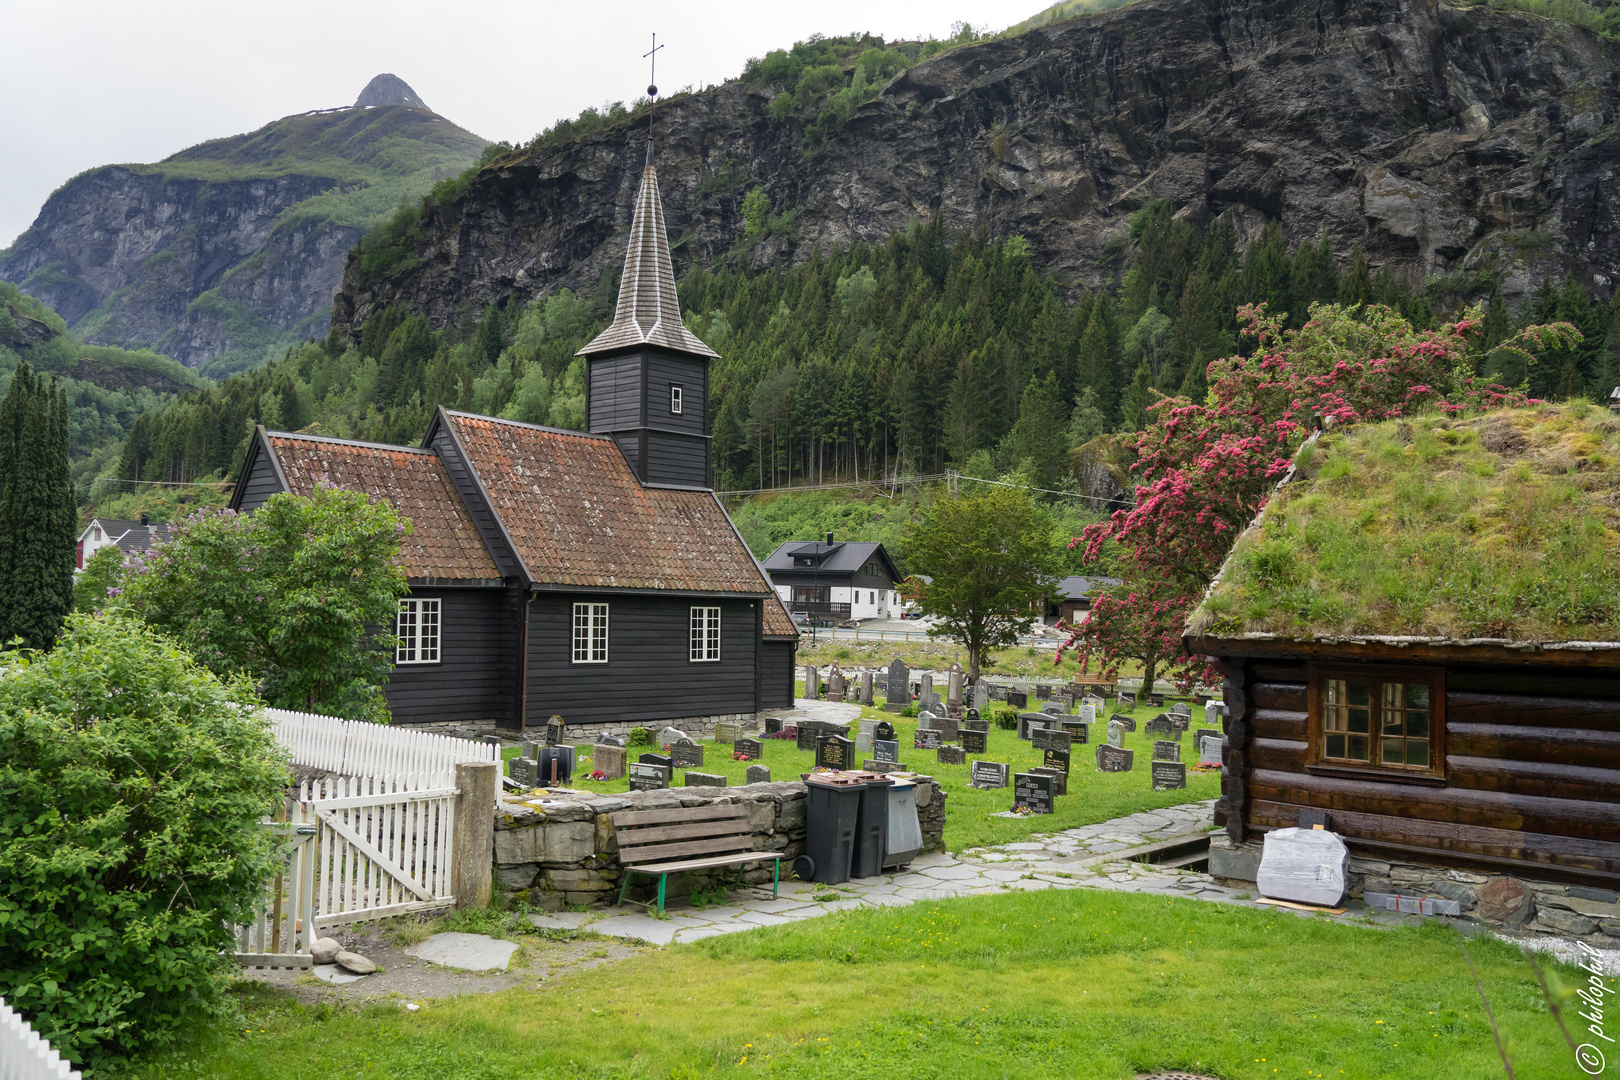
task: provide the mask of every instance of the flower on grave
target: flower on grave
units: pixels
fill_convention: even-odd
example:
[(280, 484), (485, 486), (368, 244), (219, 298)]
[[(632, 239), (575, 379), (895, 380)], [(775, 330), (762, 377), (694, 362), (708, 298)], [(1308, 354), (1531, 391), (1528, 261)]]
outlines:
[(610, 779), (605, 773), (600, 770), (594, 770), (586, 776), (587, 780), (599, 782)]

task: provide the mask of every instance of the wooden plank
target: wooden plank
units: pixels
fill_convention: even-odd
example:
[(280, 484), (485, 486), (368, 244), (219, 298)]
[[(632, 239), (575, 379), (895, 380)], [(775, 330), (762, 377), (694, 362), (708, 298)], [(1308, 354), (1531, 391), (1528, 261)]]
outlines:
[(1609, 769), (1620, 769), (1620, 732), (1607, 732), (1576, 728), (1526, 728), (1500, 723), (1488, 724), (1447, 722), (1446, 733), (1448, 753), (1476, 757), (1539, 761), (1551, 764), (1581, 765)]
[(1258, 738), (1251, 739), (1249, 746), (1249, 765), (1254, 768), (1304, 774), (1308, 753), (1308, 744), (1301, 740)]
[(1239, 639), (1187, 636), (1182, 643), (1194, 654), (1248, 660), (1300, 660), (1322, 662), (1368, 661), (1416, 665), (1455, 664), (1498, 665), (1512, 670), (1562, 668), (1585, 670), (1620, 668), (1620, 645), (1596, 650), (1523, 648), (1482, 644), (1456, 645), (1419, 642), (1342, 642)]
[(1307, 715), (1303, 712), (1298, 712), (1266, 709), (1252, 711), (1249, 722), (1251, 736), (1255, 738), (1287, 739), (1300, 740), (1306, 738), (1307, 724)]
[(364, 854), (373, 865), (386, 873), (423, 901), (431, 901), (436, 898), (350, 825), (340, 819), (336, 813), (326, 810), (317, 804), (315, 810), (316, 815), (331, 829), (348, 841), (350, 846), (358, 853)]
[(1568, 696), (1466, 692), (1454, 691), (1449, 684), (1446, 699), (1446, 714), (1448, 721), (1488, 724), (1503, 724), (1540, 729), (1580, 729), (1620, 734), (1620, 701)]
[(1400, 818), (1592, 839), (1620, 834), (1620, 807), (1571, 800), (1460, 789), (1420, 787), (1316, 775), (1304, 775), (1254, 768), (1246, 778), (1250, 798), (1345, 811), (1382, 814)]
[(1447, 668), (1446, 683), (1448, 694), (1457, 691), (1488, 693), (1521, 693), (1535, 695), (1566, 695), (1597, 699), (1620, 699), (1620, 679), (1610, 675), (1595, 675), (1579, 672), (1550, 672), (1511, 670), (1496, 668)]
[(1289, 909), (1310, 912), (1318, 912), (1337, 915), (1343, 913), (1348, 909), (1341, 907), (1325, 907), (1263, 897), (1255, 900), (1255, 904), (1281, 907)]
[(1259, 682), (1250, 685), (1247, 690), (1252, 707), (1256, 709), (1276, 710), (1304, 715), (1308, 707), (1305, 682), (1293, 683)]
[(657, 861), (691, 855), (708, 854), (739, 853), (747, 842), (735, 837), (718, 838), (687, 841), (628, 849), (621, 845), (620, 858), (622, 865), (634, 865), (648, 861)]
[[(1610, 863), (1620, 870), (1620, 844), (1612, 841), (1479, 826), (1317, 806), (1318, 809), (1330, 809), (1332, 829), (1343, 837), (1438, 847), (1467, 852), (1528, 859), (1531, 851), (1580, 860), (1599, 869)], [(1251, 814), (1255, 823), (1267, 827), (1296, 826), (1301, 805), (1258, 799), (1252, 803)]]
[(753, 852), (736, 855), (726, 855), (709, 858), (633, 866), (634, 871), (646, 873), (671, 873), (688, 870), (701, 869), (730, 865), (741, 865), (753, 862), (778, 861), (784, 857), (781, 852)]
[(742, 804), (718, 804), (714, 805), (649, 811), (621, 811), (612, 815), (611, 821), (618, 829), (668, 823), (685, 823), (698, 821), (735, 818), (746, 818), (748, 811), (747, 806)]
[(1452, 753), (1447, 760), (1448, 786), (1479, 790), (1614, 804), (1620, 803), (1620, 770), (1541, 762), (1460, 756)]
[(745, 818), (729, 818), (687, 824), (628, 829), (621, 829), (617, 835), (621, 849), (627, 845), (634, 846), (679, 839), (720, 836), (751, 836), (752, 832)]
[(1248, 669), (1249, 679), (1254, 682), (1271, 682), (1304, 684), (1307, 679), (1307, 666), (1302, 662), (1258, 660), (1249, 664)]

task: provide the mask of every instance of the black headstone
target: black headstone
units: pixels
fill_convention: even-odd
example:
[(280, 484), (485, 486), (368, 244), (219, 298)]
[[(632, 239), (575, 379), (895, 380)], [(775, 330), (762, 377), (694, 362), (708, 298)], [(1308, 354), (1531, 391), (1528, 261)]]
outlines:
[(682, 738), (670, 747), (670, 756), (675, 767), (682, 768), (702, 767), (704, 763), (704, 754), (705, 748), (700, 744)]
[(1013, 804), (1014, 809), (1024, 808), (1035, 814), (1049, 814), (1053, 812), (1054, 804), (1054, 782), (1050, 776), (1033, 773), (1019, 773), (1014, 776), (1013, 791), (1014, 795)]
[(1061, 770), (1053, 767), (1039, 766), (1029, 770), (1032, 774), (1049, 776), (1053, 782), (1053, 792), (1055, 796), (1063, 796), (1067, 794), (1067, 786), (1068, 774), (1065, 770)]
[(1130, 732), (1135, 732), (1137, 727), (1135, 719), (1132, 717), (1123, 713), (1115, 713), (1109, 720), (1121, 724), (1125, 731)]
[(560, 786), (570, 782), (574, 758), (574, 746), (560, 745), (552, 747), (536, 748), (536, 761), (537, 781), (540, 786)]
[(1146, 703), (1150, 708), (1163, 708), (1165, 701), (1164, 696), (1160, 694), (1149, 694)]
[(981, 754), (987, 752), (987, 732), (973, 729), (965, 729), (959, 733), (964, 752), (971, 754)]
[(878, 761), (888, 763), (898, 762), (898, 756), (899, 742), (894, 740), (883, 740), (873, 739), (873, 757)]
[(761, 740), (748, 737), (742, 737), (736, 740), (733, 749), (733, 760), (749, 761), (762, 758), (763, 744)]
[(1098, 770), (1106, 772), (1131, 772), (1134, 764), (1134, 751), (1127, 748), (1115, 747), (1107, 743), (1097, 745), (1096, 756)]
[(941, 734), (937, 729), (925, 728), (918, 728), (914, 734), (914, 749), (936, 749), (942, 745)]
[(660, 790), (668, 788), (670, 784), (670, 769), (663, 765), (638, 762), (630, 764), (628, 778), (630, 790)]
[(1063, 729), (1071, 736), (1071, 744), (1085, 744), (1089, 742), (1089, 730), (1090, 726), (1083, 721), (1063, 721)]
[(1067, 750), (1048, 749), (1043, 752), (1043, 767), (1050, 769), (1057, 769), (1067, 774), (1070, 766), (1071, 752)]
[(764, 730), (766, 734), (774, 734), (778, 733), (782, 730), (783, 724), (782, 720), (777, 717), (766, 717), (764, 723)]
[(966, 751), (960, 746), (942, 745), (938, 748), (937, 759), (940, 764), (957, 765), (966, 764), (967, 758)]
[(1028, 703), (1028, 695), (1019, 691), (1008, 691), (1007, 698), (1008, 703), (1015, 708), (1020, 709), (1026, 708)]
[(1035, 695), (1038, 700), (1046, 701), (1051, 699), (1052, 695), (1052, 687), (1046, 684), (1038, 684), (1035, 688)]
[(1073, 738), (1067, 730), (1042, 729), (1034, 729), (1031, 733), (1032, 748), (1039, 750), (1045, 750), (1050, 749), (1068, 752)]
[(1182, 789), (1186, 787), (1186, 764), (1178, 762), (1154, 761), (1151, 764), (1152, 790)]
[(1004, 788), (1008, 786), (1009, 766), (1005, 763), (978, 760), (971, 763), (970, 782), (972, 787), (982, 789)]
[(652, 753), (644, 753), (638, 758), (638, 762), (644, 764), (656, 765), (668, 769), (673, 768), (673, 760), (671, 756)]
[(874, 740), (894, 740), (895, 736), (895, 731), (892, 723), (885, 721), (879, 721), (876, 725), (874, 731)]
[(854, 742), (836, 735), (831, 735), (817, 741), (816, 767), (843, 770), (853, 768), (853, 758)]
[(1153, 746), (1153, 761), (1166, 761), (1175, 762), (1180, 760), (1180, 746), (1177, 742), (1166, 740), (1155, 740)]
[(1146, 722), (1143, 728), (1144, 733), (1150, 737), (1158, 739), (1169, 739), (1173, 738), (1179, 741), (1180, 733), (1171, 722), (1168, 716), (1163, 713)]
[(537, 786), (537, 774), (535, 760), (528, 758), (519, 757), (512, 759), (509, 763), (509, 775), (516, 783), (525, 788), (531, 788)]

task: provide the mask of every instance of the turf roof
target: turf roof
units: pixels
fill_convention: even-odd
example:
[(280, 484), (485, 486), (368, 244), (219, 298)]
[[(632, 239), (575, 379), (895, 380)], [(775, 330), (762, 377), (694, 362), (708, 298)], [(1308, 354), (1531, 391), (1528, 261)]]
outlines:
[(1283, 485), (1235, 546), (1212, 589), (1188, 623), (1189, 634), (1220, 638), (1259, 633), (1290, 639), (1371, 635), (1520, 641), (1620, 641), (1620, 418), (1592, 405), (1536, 406), (1459, 419), (1437, 414), (1329, 431), (1299, 451), (1294, 480)]

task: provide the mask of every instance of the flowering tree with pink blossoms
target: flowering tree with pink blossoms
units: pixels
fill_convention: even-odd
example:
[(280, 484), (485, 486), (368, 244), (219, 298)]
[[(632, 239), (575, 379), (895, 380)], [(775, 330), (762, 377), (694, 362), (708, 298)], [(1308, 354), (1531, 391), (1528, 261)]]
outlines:
[[(1069, 546), (1084, 548), (1086, 562), (1097, 561), (1107, 550), (1124, 584), (1094, 599), (1090, 614), (1058, 649), (1055, 661), (1071, 650), (1109, 675), (1128, 659), (1143, 664), (1145, 694), (1162, 668), (1182, 687), (1213, 678), (1206, 659), (1183, 653), (1182, 628), (1238, 536), (1257, 512), (1314, 424), (1385, 420), (1432, 409), (1461, 414), (1529, 403), (1522, 392), (1476, 378), (1490, 356), (1479, 348), (1481, 320), (1477, 307), (1435, 331), (1417, 331), (1394, 311), (1380, 307), (1357, 310), (1319, 303), (1302, 329), (1288, 330), (1261, 305), (1246, 306), (1237, 313), (1253, 351), (1208, 365), (1209, 395), (1203, 403), (1167, 397), (1150, 406), (1150, 427), (1124, 442), (1136, 455), (1135, 505), (1085, 529)], [(1575, 327), (1560, 323), (1529, 328), (1494, 348), (1534, 364), (1534, 353), (1580, 340)]]

